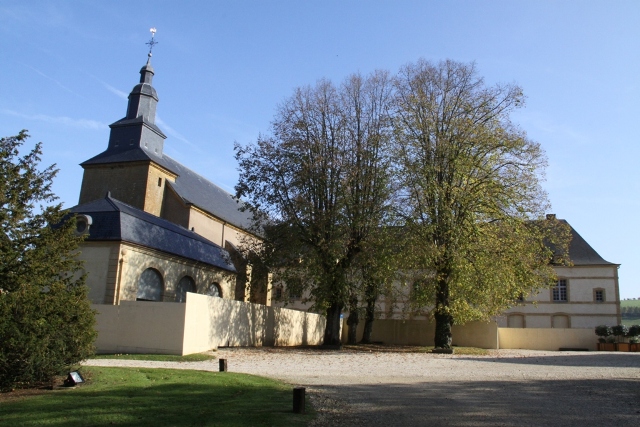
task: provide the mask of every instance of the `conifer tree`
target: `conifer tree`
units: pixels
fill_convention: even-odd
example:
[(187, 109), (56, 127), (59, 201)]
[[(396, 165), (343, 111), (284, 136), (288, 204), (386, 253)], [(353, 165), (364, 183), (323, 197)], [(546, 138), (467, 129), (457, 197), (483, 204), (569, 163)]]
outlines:
[(80, 261), (76, 257), (80, 238), (75, 235), (75, 219), (65, 216), (66, 212), (55, 202), (57, 198), (50, 189), (57, 172), (55, 165), (39, 170), (42, 152), (40, 143), (21, 157), (21, 147), (29, 135), (23, 130), (17, 136), (0, 138), (0, 389), (5, 390), (47, 382), (54, 376), (92, 354), (94, 337), (94, 314), (90, 307)]

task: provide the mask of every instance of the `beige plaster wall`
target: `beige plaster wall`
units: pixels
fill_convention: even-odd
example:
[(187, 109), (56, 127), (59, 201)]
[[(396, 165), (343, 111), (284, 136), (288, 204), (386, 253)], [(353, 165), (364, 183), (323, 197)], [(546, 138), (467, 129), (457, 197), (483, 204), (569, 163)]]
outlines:
[[(617, 299), (617, 266), (575, 266), (573, 267), (553, 267), (559, 279), (567, 279), (568, 293), (568, 303), (594, 303), (593, 289), (605, 289), (606, 301), (614, 303)], [(552, 299), (552, 289), (541, 289), (538, 294), (527, 296), (526, 301), (531, 302), (531, 301), (544, 302), (553, 304)]]
[(274, 345), (278, 346), (321, 345), (326, 321), (323, 316), (291, 310), (268, 307), (261, 305), (189, 293), (185, 304), (172, 304), (157, 302), (122, 301), (119, 306), (105, 305), (92, 305), (98, 313), (96, 317), (98, 336), (96, 346), (98, 353), (142, 353), (189, 354), (206, 351), (221, 346), (253, 346)]
[[(497, 319), (499, 327), (508, 327), (508, 316), (512, 314), (520, 314), (524, 316), (524, 328), (551, 328), (553, 324), (553, 316), (559, 316), (564, 315), (568, 317), (570, 328), (592, 328), (601, 324), (618, 324), (619, 304), (618, 289), (617, 266), (577, 266), (573, 267), (554, 267), (559, 278), (567, 279), (568, 293), (568, 302), (553, 302), (551, 289), (543, 289), (536, 295), (527, 297), (524, 304), (505, 311), (503, 316)], [(599, 303), (594, 300), (594, 289), (605, 290), (605, 302)]]
[(547, 350), (556, 351), (560, 348), (585, 348), (591, 350), (596, 350), (597, 344), (597, 339), (593, 329), (589, 329), (531, 328), (520, 329), (512, 328), (498, 328), (499, 343), (500, 349), (520, 349)]
[(95, 345), (98, 353), (154, 353), (183, 355), (182, 350), (186, 304), (171, 304), (155, 302), (140, 302), (122, 301), (120, 305), (91, 305), (97, 311), (96, 318), (96, 328), (98, 335)]
[(227, 241), (238, 248), (249, 244), (256, 244), (257, 240), (253, 236), (222, 220), (203, 211), (195, 206), (190, 206), (189, 211), (188, 229), (192, 229), (197, 233), (224, 248)]
[(579, 315), (571, 315), (571, 328), (590, 328), (592, 329), (599, 325), (605, 324), (606, 325), (615, 325), (620, 323), (618, 316), (614, 314), (608, 315), (603, 315), (596, 315), (598, 316), (588, 315), (581, 316)]
[(170, 187), (165, 185), (164, 196), (162, 207), (160, 215), (162, 218), (188, 229), (189, 221), (189, 209), (182, 200)]
[[(200, 352), (221, 346), (273, 346), (318, 345), (322, 343), (326, 319), (321, 315), (271, 307), (239, 301), (228, 300), (189, 293), (187, 297), (187, 310), (185, 325), (184, 348), (185, 354)], [(202, 325), (210, 325), (209, 329)]]
[(223, 222), (209, 215), (198, 209), (192, 207), (189, 210), (188, 229), (194, 231), (200, 235), (220, 246), (224, 247), (223, 236)]
[[(434, 346), (435, 324), (426, 320), (379, 319), (374, 321), (372, 337), (372, 341), (384, 342), (384, 344), (427, 346)], [(472, 322), (466, 325), (454, 326), (452, 330), (453, 345), (460, 346), (467, 346), (491, 349), (498, 348), (497, 324), (493, 322)], [(344, 318), (342, 340), (343, 344), (347, 342), (348, 332), (348, 326)], [(357, 337), (361, 339), (364, 327), (364, 322), (360, 322), (358, 326)]]

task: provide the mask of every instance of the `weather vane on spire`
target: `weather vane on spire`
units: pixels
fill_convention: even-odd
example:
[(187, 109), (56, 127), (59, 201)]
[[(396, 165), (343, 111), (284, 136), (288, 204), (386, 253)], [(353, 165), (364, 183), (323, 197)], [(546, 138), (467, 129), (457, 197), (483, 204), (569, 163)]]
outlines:
[(146, 44), (150, 46), (148, 56), (151, 57), (152, 55), (152, 50), (154, 45), (158, 44), (158, 42), (154, 40), (156, 29), (155, 27), (154, 27), (150, 29), (151, 35), (152, 36), (150, 41), (144, 44)]

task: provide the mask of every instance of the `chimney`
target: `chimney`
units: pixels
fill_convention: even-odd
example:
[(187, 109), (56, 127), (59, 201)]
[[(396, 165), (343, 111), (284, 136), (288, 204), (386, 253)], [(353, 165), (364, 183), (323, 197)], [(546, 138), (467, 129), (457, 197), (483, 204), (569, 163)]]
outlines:
[(556, 218), (556, 214), (546, 214), (546, 219), (549, 220), (555, 220)]

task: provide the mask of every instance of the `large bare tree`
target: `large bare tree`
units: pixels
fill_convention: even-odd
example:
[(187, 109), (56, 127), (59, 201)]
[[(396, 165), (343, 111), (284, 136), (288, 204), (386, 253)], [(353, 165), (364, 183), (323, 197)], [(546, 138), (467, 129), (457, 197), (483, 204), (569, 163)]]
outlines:
[(358, 284), (352, 280), (360, 259), (375, 263), (375, 256), (363, 252), (383, 224), (389, 209), (389, 145), (392, 135), (392, 124), (388, 114), (391, 97), (391, 81), (386, 72), (376, 72), (367, 77), (354, 74), (337, 87), (327, 80), (321, 80), (313, 87), (298, 88), (279, 108), (272, 123), (271, 135), (259, 137), (256, 143), (245, 146), (236, 145), (236, 158), (239, 162), (240, 178), (236, 190), (238, 196), (245, 198), (258, 220), (255, 227), (263, 227), (265, 239), (259, 252), (279, 280), (309, 289), (318, 309), (327, 313), (327, 324), (324, 337), (324, 344), (335, 345), (340, 343), (340, 316)]
[(552, 283), (555, 274), (550, 264), (553, 254), (551, 242), (559, 253), (566, 249), (568, 232), (555, 220), (541, 221), (549, 203), (540, 185), (546, 161), (543, 149), (510, 120), (510, 114), (525, 103), (521, 87), (513, 84), (488, 86), (477, 73), (474, 65), (447, 60), (436, 64), (421, 60), (401, 68), (395, 80), (396, 100), (395, 120), (396, 156), (401, 186), (398, 207), (405, 220), (406, 235), (412, 237), (406, 254), (407, 270), (416, 274), (412, 291), (415, 304), (429, 306), (436, 322), (435, 348), (451, 348), (451, 324), (487, 318), (509, 307), (520, 296)]

